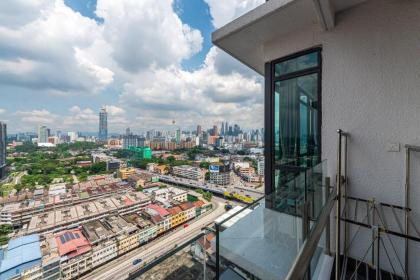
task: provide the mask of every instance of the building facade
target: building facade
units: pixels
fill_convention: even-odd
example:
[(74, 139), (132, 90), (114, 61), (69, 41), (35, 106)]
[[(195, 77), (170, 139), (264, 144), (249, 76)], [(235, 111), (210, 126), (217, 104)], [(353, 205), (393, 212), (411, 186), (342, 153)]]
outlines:
[(204, 179), (204, 175), (201, 169), (197, 167), (193, 167), (188, 165), (183, 165), (179, 166), (174, 166), (172, 169), (172, 171), (173, 175), (184, 178), (199, 181), (203, 181)]
[(0, 180), (4, 178), (6, 175), (6, 160), (7, 150), (6, 152), (7, 144), (7, 127), (6, 123), (0, 122)]
[(99, 113), (99, 130), (98, 137), (100, 141), (106, 141), (108, 137), (108, 115), (105, 107), (102, 107)]

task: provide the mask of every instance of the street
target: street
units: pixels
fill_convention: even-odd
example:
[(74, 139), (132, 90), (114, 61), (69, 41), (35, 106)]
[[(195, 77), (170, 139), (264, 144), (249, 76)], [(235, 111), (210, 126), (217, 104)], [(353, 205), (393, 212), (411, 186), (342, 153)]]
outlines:
[(144, 262), (148, 262), (170, 250), (177, 244), (181, 244), (198, 234), (202, 228), (212, 223), (214, 220), (225, 212), (224, 204), (218, 199), (214, 201), (215, 209), (211, 212), (197, 220), (190, 223), (187, 228), (180, 227), (175, 231), (167, 235), (157, 239), (130, 252), (125, 255), (114, 260), (94, 270), (90, 273), (80, 278), (81, 279), (102, 280), (125, 279), (131, 271), (139, 268), (132, 265), (133, 261), (140, 258)]

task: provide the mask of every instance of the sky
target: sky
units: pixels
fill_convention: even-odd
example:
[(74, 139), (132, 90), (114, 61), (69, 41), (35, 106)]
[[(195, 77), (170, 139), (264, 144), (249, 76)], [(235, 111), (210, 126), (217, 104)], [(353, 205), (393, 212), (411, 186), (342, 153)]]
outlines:
[(266, 1), (264, 0), (95, 0), (1, 0), (0, 5), (0, 120), (7, 123), (9, 133), (35, 131), (39, 125), (46, 125), (54, 131), (98, 131), (98, 110), (105, 105), (108, 112), (109, 132), (122, 132), (129, 126), (133, 132), (142, 132), (151, 129), (171, 129), (173, 119), (182, 129), (193, 129), (198, 124), (208, 128), (223, 121), (235, 122), (245, 128), (259, 128), (263, 126), (263, 80), (261, 76), (244, 66), (211, 43), (211, 32)]

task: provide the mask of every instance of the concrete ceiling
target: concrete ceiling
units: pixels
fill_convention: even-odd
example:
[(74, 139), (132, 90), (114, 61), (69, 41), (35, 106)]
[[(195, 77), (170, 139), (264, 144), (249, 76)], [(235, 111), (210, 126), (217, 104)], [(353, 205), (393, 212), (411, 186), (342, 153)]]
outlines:
[(343, 11), (363, 2), (367, 0), (270, 0), (244, 15), (238, 18), (217, 30), (212, 35), (212, 39), (213, 43), (243, 63), (263, 75), (264, 70), (263, 47), (264, 43), (286, 35), (309, 25), (318, 24), (323, 30), (334, 28), (334, 19), (335, 13)]

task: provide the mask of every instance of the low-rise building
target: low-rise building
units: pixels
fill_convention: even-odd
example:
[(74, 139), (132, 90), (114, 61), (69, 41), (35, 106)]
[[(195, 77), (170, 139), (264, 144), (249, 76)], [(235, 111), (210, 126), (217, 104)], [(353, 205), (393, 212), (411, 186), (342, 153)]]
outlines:
[(119, 173), (120, 178), (123, 180), (127, 180), (130, 175), (132, 175), (136, 174), (136, 169), (132, 168), (121, 168), (118, 173)]
[(156, 225), (157, 229), (157, 235), (159, 235), (165, 232), (171, 228), (171, 219), (170, 214), (166, 209), (155, 204), (149, 204), (145, 209), (145, 213), (148, 214), (152, 222)]
[(122, 217), (128, 222), (137, 225), (138, 229), (138, 239), (140, 244), (143, 244), (156, 237), (157, 235), (157, 228), (159, 227), (147, 219), (135, 213), (131, 214), (129, 214)]
[(133, 224), (128, 222), (120, 216), (110, 216), (103, 219), (103, 223), (116, 235), (116, 240), (118, 255), (123, 254), (135, 248), (139, 245), (139, 238), (138, 233), (137, 235), (138, 230), (137, 226)]
[(0, 251), (0, 280), (13, 279), (26, 279), (31, 280), (42, 279), (42, 271), (41, 264), (42, 266), (41, 258), (42, 258), (40, 246), (40, 240), (39, 235), (29, 235), (10, 240), (5, 248)]
[(167, 188), (163, 188), (153, 191), (152, 193), (154, 197), (160, 197), (165, 199), (166, 200), (171, 201), (169, 200), (174, 200), (181, 203), (187, 201), (187, 196), (188, 192), (184, 190), (177, 188), (173, 187), (169, 187)]
[(194, 167), (187, 165), (182, 165), (180, 166), (174, 166), (172, 169), (172, 174), (176, 176), (193, 180), (199, 181), (203, 181), (204, 179), (204, 175), (203, 171), (199, 168), (198, 167)]
[(109, 239), (111, 240), (104, 241), (100, 243), (93, 247), (92, 248), (92, 267), (96, 267), (113, 259), (117, 257), (118, 255), (118, 250), (117, 243), (115, 239)]
[(63, 279), (70, 279), (79, 277), (82, 274), (93, 268), (92, 261), (91, 246), (88, 241), (79, 229), (71, 229), (73, 230), (68, 230), (55, 234), (55, 238), (60, 256), (61, 256), (61, 267)]
[(187, 220), (185, 212), (179, 207), (177, 206), (174, 207), (166, 209), (170, 214), (171, 228), (173, 228), (183, 223)]
[(191, 202), (186, 202), (179, 205), (179, 206), (185, 214), (185, 217), (186, 221), (193, 219), (196, 217), (196, 210), (193, 203)]

